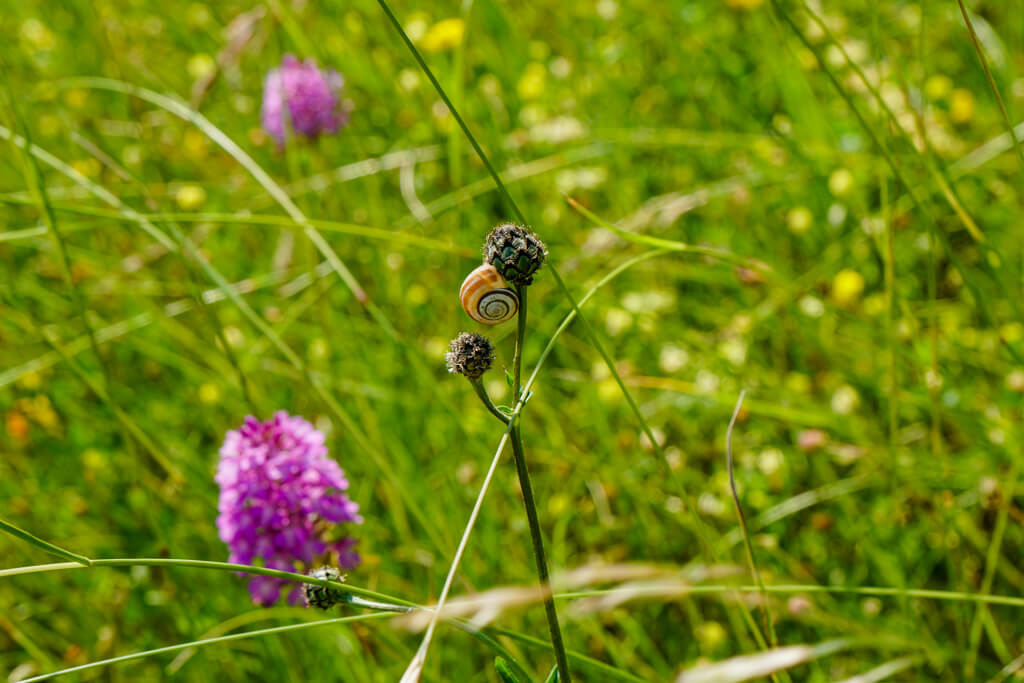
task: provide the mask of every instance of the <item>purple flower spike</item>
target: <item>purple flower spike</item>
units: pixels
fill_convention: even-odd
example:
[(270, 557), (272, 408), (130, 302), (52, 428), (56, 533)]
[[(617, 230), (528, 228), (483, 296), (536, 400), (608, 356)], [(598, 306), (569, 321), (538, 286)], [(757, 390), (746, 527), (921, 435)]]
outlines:
[[(240, 429), (229, 431), (221, 448), (216, 480), (221, 489), (217, 524), (220, 538), (229, 545), (231, 563), (251, 564), (259, 557), (264, 567), (288, 571), (307, 571), (317, 557), (329, 551), (337, 554), (340, 568), (351, 569), (361, 561), (354, 549), (355, 539), (329, 540), (326, 533), (333, 524), (362, 522), (357, 504), (344, 493), (349, 484), (337, 463), (328, 457), (323, 434), (302, 418), (280, 411), (264, 423), (249, 415)], [(281, 589), (290, 582), (272, 577), (255, 576), (248, 585), (254, 603), (268, 605), (278, 601)], [(297, 585), (289, 594), (289, 601), (294, 604), (301, 600), (301, 591)]]
[[(324, 133), (332, 134), (348, 122), (348, 114), (340, 106), (340, 95), (344, 82), (342, 76), (332, 69), (319, 69), (314, 59), (301, 62), (294, 56), (289, 54), (284, 56), (281, 67), (271, 70), (268, 74), (265, 83), (261, 116), (263, 128), (281, 145), (286, 141), (288, 126), (296, 134), (312, 138)], [(287, 122), (283, 109), (287, 102)]]

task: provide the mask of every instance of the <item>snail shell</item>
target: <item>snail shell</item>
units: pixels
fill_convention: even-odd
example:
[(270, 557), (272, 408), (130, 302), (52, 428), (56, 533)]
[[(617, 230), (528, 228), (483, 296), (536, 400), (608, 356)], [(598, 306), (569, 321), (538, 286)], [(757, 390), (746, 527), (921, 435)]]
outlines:
[(485, 263), (475, 269), (467, 276), (460, 289), (460, 301), (467, 314), (478, 322), (486, 324), (497, 324), (511, 319), (518, 312), (519, 302), (517, 294), (507, 286), (506, 282), (493, 265)]

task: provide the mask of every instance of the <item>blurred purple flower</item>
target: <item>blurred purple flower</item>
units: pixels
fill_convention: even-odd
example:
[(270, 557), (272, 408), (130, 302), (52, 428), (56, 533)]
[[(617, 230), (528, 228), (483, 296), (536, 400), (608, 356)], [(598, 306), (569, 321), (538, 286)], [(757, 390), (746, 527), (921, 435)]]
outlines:
[[(339, 541), (329, 541), (326, 534), (332, 523), (362, 523), (357, 503), (351, 501), (344, 492), (349, 485), (339, 465), (328, 457), (323, 434), (302, 418), (280, 411), (264, 423), (249, 415), (240, 429), (229, 431), (221, 448), (216, 480), (221, 489), (217, 524), (220, 537), (230, 548), (229, 562), (252, 565), (255, 558), (260, 558), (264, 567), (288, 571), (308, 571), (316, 557), (328, 551), (337, 552), (339, 568), (354, 568), (361, 560), (353, 548), (355, 540), (347, 537)], [(254, 602), (265, 605), (275, 603), (287, 581), (270, 577), (256, 576), (250, 580), (249, 589)], [(302, 599), (297, 585), (289, 594), (289, 602), (295, 603)]]
[[(320, 69), (312, 58), (301, 63), (295, 56), (288, 54), (283, 57), (281, 66), (269, 72), (265, 82), (261, 115), (262, 125), (269, 135), (282, 145), (285, 141), (288, 125), (295, 134), (312, 138), (324, 133), (336, 133), (341, 126), (347, 123), (348, 115), (341, 107), (340, 95), (344, 82), (342, 76), (332, 69)], [(287, 124), (284, 115), (284, 104), (288, 105)]]

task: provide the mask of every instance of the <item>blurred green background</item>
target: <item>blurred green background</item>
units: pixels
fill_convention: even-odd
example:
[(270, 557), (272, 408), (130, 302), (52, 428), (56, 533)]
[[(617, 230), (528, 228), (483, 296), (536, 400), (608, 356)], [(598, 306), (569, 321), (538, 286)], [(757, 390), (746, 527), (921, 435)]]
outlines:
[[(854, 638), (857, 646), (793, 670), (794, 680), (832, 681), (893, 663), (892, 680), (992, 680), (1024, 650), (1022, 606), (977, 606), (974, 594), (1022, 595), (1023, 517), (1017, 486), (1024, 377), (1021, 178), (1023, 169), (956, 2), (763, 3), (759, 0), (503, 2), (396, 2), (395, 12), (501, 174), (577, 300), (615, 268), (651, 248), (622, 239), (571, 208), (567, 196), (631, 233), (720, 249), (767, 264), (767, 270), (675, 251), (640, 261), (597, 290), (583, 310), (665, 453), (656, 453), (579, 320), (569, 326), (542, 370), (522, 422), (551, 561), (556, 572), (597, 562), (732, 565), (737, 571), (704, 584), (751, 583), (725, 471), (725, 430), (740, 389), (749, 391), (734, 439), (737, 481), (764, 583), (939, 590), (933, 599), (780, 589), (766, 601), (781, 645)], [(444, 372), (448, 339), (476, 327), (458, 306), (457, 291), (491, 226), (513, 216), (451, 116), (375, 2), (2, 2), (0, 55), (6, 92), (0, 100), (0, 517), (89, 557), (227, 558), (215, 528), (217, 451), (226, 430), (284, 408), (323, 429), (366, 521), (354, 531), (364, 560), (349, 582), (424, 604), (436, 599), (501, 432), (464, 381)], [(10, 680), (211, 634), (320, 618), (296, 607), (255, 608), (240, 576), (179, 568), (102, 569), (0, 577), (0, 669)], [(80, 680), (397, 681), (421, 639), (378, 620), (212, 646), (184, 659), (165, 654), (84, 674)], [(758, 650), (742, 612), (761, 624), (756, 599), (714, 593), (656, 596), (570, 617), (571, 600), (559, 601), (568, 647), (645, 680), (668, 680), (684, 667)], [(259, 126), (262, 80), (287, 52), (342, 72), (352, 120), (339, 134), (278, 148)], [(500, 464), (454, 587), (457, 594), (535, 581), (528, 534), (511, 460)], [(967, 2), (970, 17), (1010, 118), (1024, 110), (1024, 2)], [(368, 312), (264, 187), (209, 134), (235, 141), (317, 226), (373, 303)], [(496, 681), (492, 652), (464, 632), (441, 628), (424, 679)], [(570, 306), (544, 270), (531, 289), (527, 372)], [(70, 286), (36, 192), (33, 167), (10, 139), (24, 130), (40, 149), (38, 164), (70, 264)], [(103, 77), (177, 98), (213, 123), (207, 131), (152, 102), (80, 78)], [(511, 400), (500, 366), (511, 366), (514, 325), (489, 329), (500, 354), (486, 385), (497, 403)], [(542, 610), (536, 605), (499, 615), (496, 625), (547, 639)], [(0, 569), (55, 561), (8, 536), (0, 536)], [(501, 639), (541, 681), (552, 663), (550, 652)], [(706, 556), (668, 466), (705, 524), (713, 552)], [(213, 271), (235, 287), (260, 324), (226, 296)], [(576, 663), (579, 680), (611, 680), (615, 673)], [(208, 268), (182, 252), (176, 234), (196, 245)]]

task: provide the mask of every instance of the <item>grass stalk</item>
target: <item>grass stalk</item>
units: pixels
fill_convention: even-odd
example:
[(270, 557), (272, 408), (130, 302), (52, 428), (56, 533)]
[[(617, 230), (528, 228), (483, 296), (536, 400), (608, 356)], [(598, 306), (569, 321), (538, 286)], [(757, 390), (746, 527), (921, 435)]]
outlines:
[(167, 654), (189, 649), (202, 647), (257, 637), (300, 631), (318, 627), (386, 618), (392, 616), (388, 611), (319, 620), (312, 622), (293, 624), (232, 634), (197, 640), (96, 661), (28, 678), (21, 679), (22, 683), (31, 683), (48, 680), (69, 674), (81, 672), (161, 654)]
[(1010, 136), (1022, 169), (1024, 169), (1024, 153), (1012, 122), (994, 79), (969, 14), (962, 0), (957, 0), (958, 5), (973, 46), (975, 50), (991, 90), (996, 100), (1004, 123)]
[(71, 560), (85, 566), (91, 566), (92, 562), (89, 558), (78, 554), (55, 545), (37, 537), (15, 525), (0, 519), (0, 531), (4, 532), (12, 536), (37, 547), (48, 553)]
[[(513, 454), (530, 531), (532, 548), (539, 582), (545, 593), (544, 607), (560, 681), (567, 683), (572, 681), (556, 608), (551, 593), (551, 583), (541, 528), (521, 435), (521, 423), (512, 424), (512, 440)], [(513, 366), (513, 395), (520, 405), (526, 400), (521, 393), (521, 379), (522, 353), (525, 343), (527, 324), (527, 298), (528, 286), (516, 286), (520, 302), (517, 318), (517, 330)]]
[[(1010, 472), (1003, 489), (995, 526), (986, 554), (984, 572), (981, 585), (980, 594), (987, 594), (991, 589), (995, 576), (996, 569), (1000, 561), (1000, 553), (1014, 496), (1024, 459), (1018, 455), (1013, 460)], [(964, 666), (965, 681), (974, 679), (983, 626), (989, 611), (985, 603), (979, 602), (971, 625), (968, 651)]]
[(764, 628), (764, 634), (771, 647), (778, 647), (778, 642), (772, 619), (768, 612), (767, 601), (767, 595), (764, 590), (764, 585), (757, 567), (747, 522), (740, 502), (734, 475), (734, 462), (732, 446), (732, 439), (736, 422), (740, 412), (746, 391), (742, 390), (739, 396), (728, 426), (726, 437), (726, 449), (728, 474), (731, 496), (743, 537), (749, 568), (753, 579), (759, 588), (761, 595), (760, 604)]

